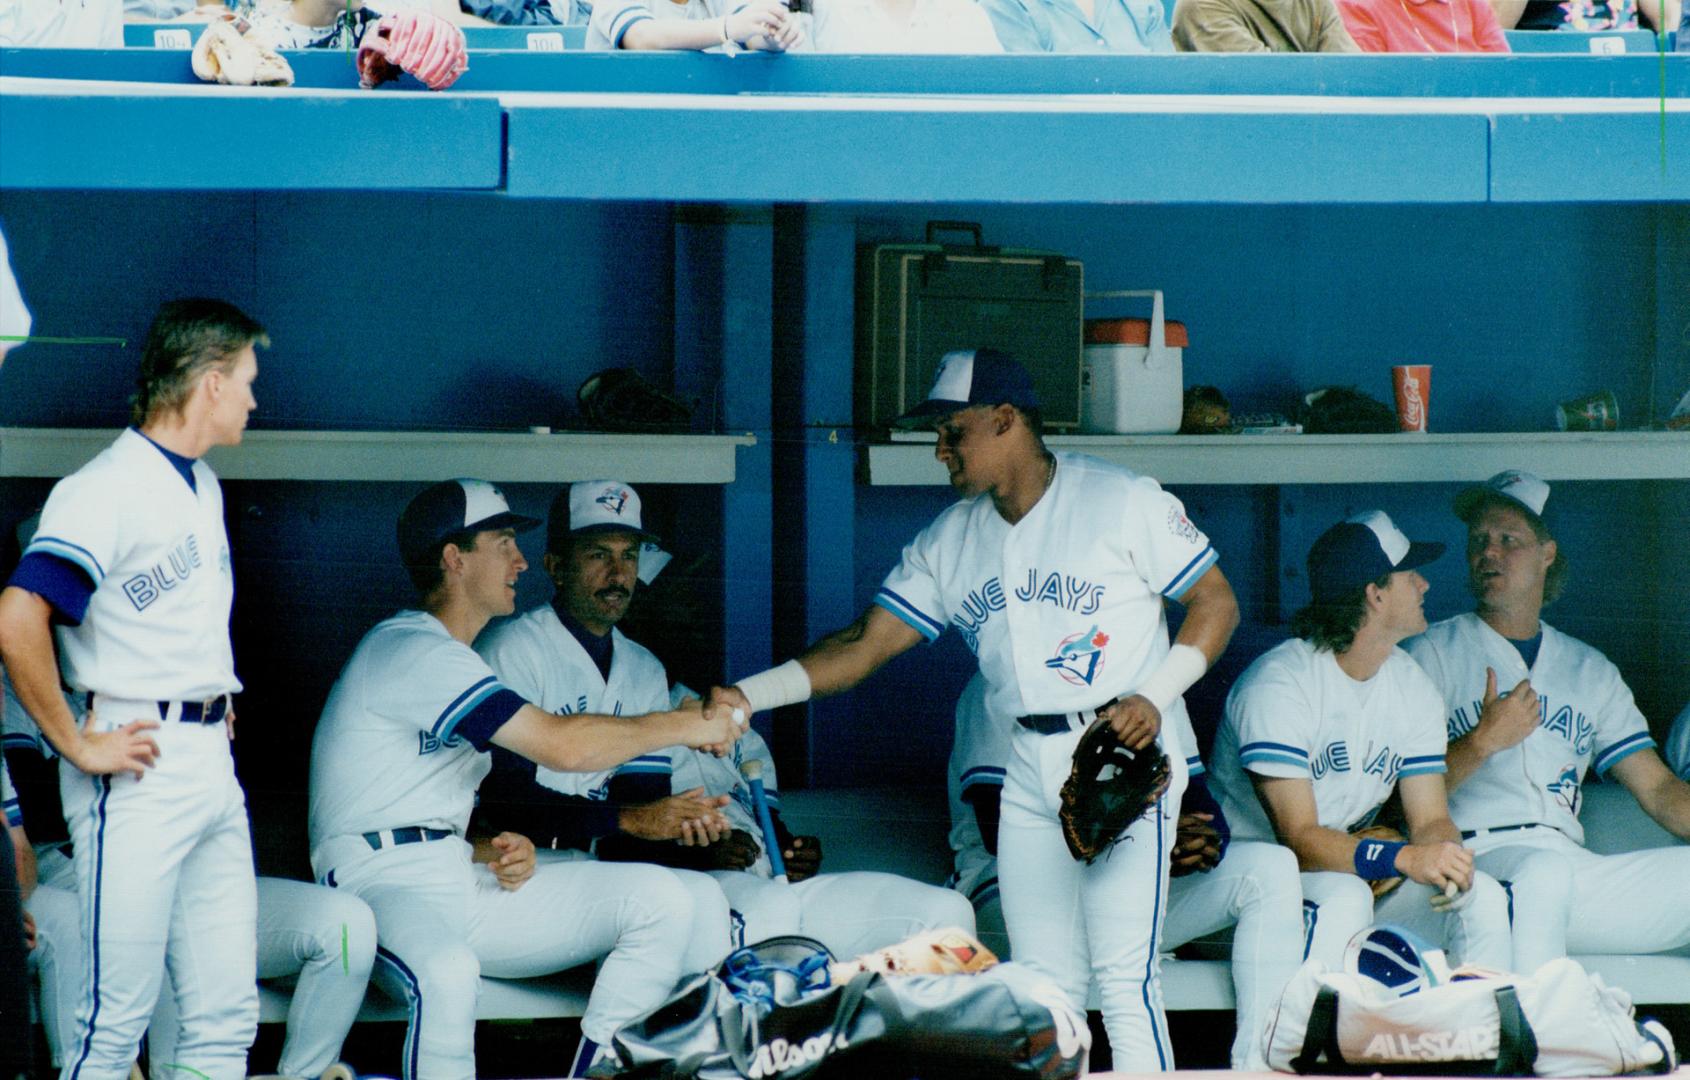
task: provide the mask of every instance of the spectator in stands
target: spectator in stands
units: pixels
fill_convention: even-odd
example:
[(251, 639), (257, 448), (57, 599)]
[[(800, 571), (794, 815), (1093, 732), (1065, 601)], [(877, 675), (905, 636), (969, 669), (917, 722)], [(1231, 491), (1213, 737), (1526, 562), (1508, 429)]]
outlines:
[(1003, 48), (1008, 52), (1085, 53), (1172, 53), (1173, 44), (1162, 0), (980, 0), (991, 19)]
[(1346, 27), (1333, 0), (1179, 0), (1173, 15), (1172, 37), (1176, 48), (1186, 52), (1331, 52), (1352, 53), (1361, 51)]
[(1363, 51), (1405, 53), (1429, 52), (1446, 53), (1486, 52), (1506, 53), (1511, 51), (1490, 0), (1337, 0), (1337, 7), (1350, 34)]
[(1665, 756), (1668, 764), (1676, 775), (1690, 782), (1690, 705), (1687, 705), (1677, 718), (1669, 734), (1665, 749)]
[(230, 9), (222, 0), (123, 0), (123, 13), (126, 20), (151, 22), (177, 20), (186, 21), (206, 21), (220, 16)]
[(253, 34), (275, 50), (357, 47), (367, 29), (384, 15), (404, 10), (428, 11), (458, 25), (486, 25), (485, 21), (467, 14), (457, 0), (377, 0), (376, 7), (366, 6), (364, 0), (258, 0), (249, 17)]
[(976, 0), (814, 0), (812, 38), (816, 52), (838, 53), (975, 54), (1004, 52), (990, 20)]
[(0, 0), (0, 47), (91, 48), (123, 48), (122, 25), (122, 0)]
[[(1616, 31), (1640, 29), (1670, 29), (1679, 23), (1681, 12), (1681, 0), (1492, 0), (1500, 25), (1505, 29), (1537, 30)], [(1640, 13), (1648, 25), (1643, 27), (1639, 19)]]
[(718, 50), (729, 53), (745, 50), (785, 52), (807, 46), (802, 20), (781, 0), (752, 0), (729, 10), (729, 2), (718, 0), (600, 0), (592, 5), (585, 48), (589, 50)]

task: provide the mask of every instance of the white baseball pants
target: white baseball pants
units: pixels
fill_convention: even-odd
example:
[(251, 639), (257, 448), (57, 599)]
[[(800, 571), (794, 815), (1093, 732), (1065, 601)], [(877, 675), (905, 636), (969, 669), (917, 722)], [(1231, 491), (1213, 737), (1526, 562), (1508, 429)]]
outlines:
[[(62, 1073), (64, 1080), (126, 1080), (155, 1005), (167, 959), (176, 981), (181, 1033), (176, 1056), (180, 1065), (211, 1080), (245, 1080), (247, 1052), (257, 1031), (256, 902), (252, 852), (243, 793), (235, 777), (225, 725), (186, 724), (170, 719), (152, 733), (161, 749), (156, 765), (138, 782), (133, 775), (90, 776), (61, 761), (61, 796), (73, 842), (86, 965), (77, 1017), (78, 1033)], [(95, 712), (97, 729), (108, 732), (138, 718), (159, 721), (156, 703), (101, 699)]]
[(999, 884), (1004, 918), (1017, 961), (1057, 981), (1076, 1010), (1086, 1009), (1089, 985), (1095, 980), (1116, 1070), (1138, 1074), (1174, 1069), (1161, 992), (1158, 950), (1167, 898), (1169, 854), (1175, 837), (1176, 809), (1188, 781), (1183, 754), (1169, 754), (1173, 778), (1155, 813), (1135, 821), (1112, 850), (1089, 866), (1074, 859), (1067, 849), (1058, 817), (1060, 787), (1069, 774), (1080, 731), (1044, 736), (1018, 726), (1013, 737), (1002, 801), (998, 851)]
[(974, 910), (962, 894), (888, 873), (874, 872), (823, 873), (797, 883), (781, 883), (747, 871), (715, 871), (710, 874), (743, 921), (742, 940), (735, 945), (754, 943), (776, 935), (801, 934), (818, 939), (838, 958), (847, 959), (890, 945), (927, 930), (955, 927), (974, 932)]
[(36, 925), (38, 943), (28, 958), (40, 985), (39, 1006), (52, 1065), (62, 1069), (69, 1049), (76, 1045), (77, 1010), (84, 987), (85, 957), (74, 863), (54, 847), (37, 848), (38, 886), (25, 905)]
[(1263, 1029), (1286, 984), (1302, 962), (1302, 892), (1296, 857), (1288, 848), (1272, 843), (1236, 841), (1229, 844), (1222, 861), (1211, 870), (1171, 879), (1162, 945), (1167, 950), (1235, 924), (1231, 952), (1231, 973), (1235, 990), (1237, 1029), (1231, 1052), (1231, 1068), (1257, 1072), (1269, 1071), (1259, 1043)]
[(1323, 961), (1330, 969), (1341, 970), (1345, 947), (1356, 932), (1380, 922), (1403, 926), (1434, 946), (1445, 950), (1452, 965), (1469, 964), (1508, 971), (1513, 956), (1506, 895), (1497, 880), (1482, 872), (1475, 872), (1471, 901), (1458, 911), (1439, 912), (1429, 904), (1437, 889), (1409, 880), (1375, 904), (1368, 883), (1355, 875), (1336, 872), (1306, 872), (1301, 875), (1304, 900), (1306, 957)]

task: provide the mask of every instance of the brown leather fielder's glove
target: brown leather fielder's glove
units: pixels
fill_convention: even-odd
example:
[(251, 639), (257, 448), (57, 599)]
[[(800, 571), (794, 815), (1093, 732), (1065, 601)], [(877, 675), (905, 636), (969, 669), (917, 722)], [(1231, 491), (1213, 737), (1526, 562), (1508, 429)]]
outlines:
[(938, 974), (975, 974), (995, 966), (999, 960), (990, 950), (971, 935), (958, 928), (953, 927), (925, 932), (890, 946), (829, 966), (830, 976), (834, 984), (841, 984), (865, 972), (877, 972), (887, 975)]
[(1085, 731), (1075, 750), (1073, 767), (1060, 792), (1060, 817), (1065, 839), (1074, 858), (1089, 864), (1113, 846), (1132, 823), (1153, 809), (1172, 778), (1167, 757), (1155, 743), (1137, 752), (1124, 746), (1105, 719), (1098, 719)]
[[(1397, 843), (1406, 842), (1402, 833), (1388, 826), (1374, 825), (1354, 831), (1351, 835), (1360, 840), (1378, 840)], [(1397, 876), (1368, 882), (1376, 901), (1393, 891), (1403, 883), (1404, 877)]]

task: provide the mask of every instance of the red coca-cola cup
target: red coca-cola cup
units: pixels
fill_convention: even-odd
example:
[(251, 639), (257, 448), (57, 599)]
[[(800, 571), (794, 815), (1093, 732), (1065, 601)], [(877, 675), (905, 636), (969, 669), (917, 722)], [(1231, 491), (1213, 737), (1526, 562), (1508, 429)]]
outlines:
[(1428, 422), (1431, 373), (1431, 364), (1397, 365), (1392, 368), (1393, 389), (1400, 431), (1425, 433), (1429, 430)]

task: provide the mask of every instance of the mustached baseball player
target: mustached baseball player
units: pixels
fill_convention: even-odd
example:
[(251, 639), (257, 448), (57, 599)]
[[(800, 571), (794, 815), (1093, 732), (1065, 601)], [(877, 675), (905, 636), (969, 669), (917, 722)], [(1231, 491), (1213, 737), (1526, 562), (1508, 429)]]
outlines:
[[(1267, 1016), (1302, 959), (1301, 893), (1295, 856), (1279, 844), (1248, 841), (1232, 842), (1224, 813), (1207, 789), (1204, 767), (1188, 717), (1177, 715), (1190, 779), (1180, 811), (1161, 947), (1165, 951), (1233, 925), (1231, 966), (1237, 1013), (1237, 1029), (1231, 1052), (1232, 1068), (1253, 1071), (1268, 1069), (1258, 1042)], [(986, 683), (978, 673), (963, 690), (956, 709), (957, 728), (950, 762), (951, 840), (956, 868), (952, 884), (972, 899), (981, 925), (980, 939), (990, 947), (1002, 940), (1002, 919), (996, 884), (996, 833), (1012, 720), (992, 717), (985, 709)]]
[[(475, 646), (505, 686), (544, 710), (561, 714), (593, 713), (622, 716), (667, 710), (671, 701), (666, 670), (654, 654), (616, 630), (641, 579), (641, 550), (657, 538), (642, 527), (641, 500), (633, 488), (615, 479), (575, 483), (559, 491), (549, 510), (543, 567), (556, 588), (554, 600), (487, 629)], [(514, 831), (535, 839), (543, 860), (577, 858), (617, 831), (649, 841), (709, 844), (730, 829), (720, 810), (725, 799), (706, 797), (701, 788), (669, 795), (666, 749), (638, 755), (620, 769), (634, 771), (662, 768), (662, 786), (655, 797), (628, 801), (611, 800), (608, 786), (614, 771), (568, 772), (550, 768), (495, 746), (492, 771), (483, 783), (478, 820), (492, 831)], [(675, 874), (691, 895), (697, 920), (682, 970), (701, 971), (716, 967), (731, 948), (729, 906), (719, 887), (702, 873)]]
[(470, 644), (493, 617), (514, 611), (514, 584), (527, 565), (515, 536), (540, 522), (512, 513), (499, 490), (480, 480), (453, 480), (430, 486), (410, 502), (398, 521), (399, 547), (418, 593), (421, 608), (397, 613), (366, 633), (332, 689), (313, 742), (310, 789), (311, 860), (319, 881), (362, 897), (375, 913), (378, 938), (376, 977), (411, 1008), (403, 1069), (406, 1080), (460, 1080), (475, 1075), (473, 1040), (478, 977), (530, 977), (604, 958), (581, 1024), (585, 1037), (602, 1046), (619, 1026), (660, 1004), (679, 976), (695, 921), (690, 895), (667, 869), (579, 862), (532, 867), (529, 843), (523, 838), (494, 838), (522, 863), (520, 874), (474, 864), (466, 834), (477, 786), (490, 768), (488, 749), (496, 744), (560, 772), (604, 770), (646, 752), (676, 744), (728, 747), (740, 732), (728, 710), (691, 707), (636, 716), (547, 713), (502, 684)]
[[(61, 756), (61, 788), (72, 839), (83, 935), (89, 960), (67, 1080), (127, 1077), (157, 996), (167, 953), (182, 1003), (181, 1064), (215, 1080), (245, 1076), (246, 1054), (256, 1029), (254, 873), (244, 797), (234, 773), (226, 723), (231, 695), (239, 691), (229, 634), (233, 582), (220, 485), (200, 457), (212, 446), (238, 444), (254, 402), (255, 346), (267, 343), (262, 327), (233, 307), (215, 300), (181, 300), (162, 307), (146, 339), (131, 427), (91, 462), (53, 487), (35, 535), (0, 599), (0, 651), (20, 701)], [(61, 679), (88, 707), (81, 723), (60, 691)]]
[(1544, 516), (1550, 487), (1528, 472), (1506, 471), (1458, 496), (1453, 508), (1467, 526), (1466, 556), (1476, 611), (1439, 622), (1409, 648), (1439, 689), (1448, 724), (1450, 808), (1483, 870), (1510, 884), (1514, 924), (1514, 968), (1525, 973), (1568, 952), (1654, 952), (1690, 945), (1690, 848), (1677, 847), (1601, 857), (1586, 850), (1578, 817), (1583, 779), (1591, 769), (1624, 785), (1652, 818), (1678, 837), (1690, 839), (1690, 786), (1668, 771), (1619, 672), (1600, 652), (1541, 621), (1542, 608), (1558, 596), (1567, 578), (1567, 562)]
[[(1506, 971), (1511, 956), (1506, 898), (1497, 882), (1473, 870), (1473, 858), (1449, 817), (1444, 785), (1445, 741), (1437, 690), (1397, 643), (1424, 630), (1423, 599), (1428, 585), (1417, 569), (1441, 555), (1443, 545), (1409, 541), (1382, 511), (1369, 511), (1333, 526), (1316, 539), (1307, 559), (1313, 601), (1293, 617), (1293, 637), (1255, 660), (1231, 690), (1214, 750), (1214, 782), (1236, 840), (1279, 840), (1295, 853), (1302, 871), (1307, 956), (1337, 969), (1350, 936), (1375, 920), (1398, 923), (1444, 945), (1462, 961)], [(1401, 796), (1408, 842), (1357, 838), (1352, 831), (1369, 825), (1395, 789)], [(1409, 879), (1377, 903), (1370, 883), (1398, 877)]]
[[(985, 349), (945, 356), (928, 399), (898, 421), (903, 426), (937, 429), (936, 453), (961, 498), (913, 540), (865, 613), (850, 626), (823, 639), (801, 657), (712, 693), (712, 699), (760, 711), (850, 689), (897, 655), (954, 626), (979, 659), (992, 713), (1016, 718), (999, 826), (999, 887), (1008, 934), (1018, 959), (1058, 982), (1078, 1009), (1095, 979), (1116, 1068), (1136, 1072), (1172, 1068), (1156, 963), (1177, 805), (1186, 783), (1185, 752), (1167, 715), (1183, 708), (1182, 694), (1223, 650), (1237, 621), (1237, 604), (1205, 536), (1153, 480), (1087, 456), (1047, 451), (1042, 440), (1037, 400), (1027, 370), (1004, 354)], [(1172, 781), (1158, 811), (1136, 821), (1106, 859), (1082, 865), (1068, 853), (1058, 817), (1059, 793), (1090, 711), (1095, 710), (1132, 749), (1160, 742), (1171, 762)], [(1186, 617), (1171, 649), (1162, 605), (1170, 598), (1186, 605)]]

